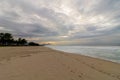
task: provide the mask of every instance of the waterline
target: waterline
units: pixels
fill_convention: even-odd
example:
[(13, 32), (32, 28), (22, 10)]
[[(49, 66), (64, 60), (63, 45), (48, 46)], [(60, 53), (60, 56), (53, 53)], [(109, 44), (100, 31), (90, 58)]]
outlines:
[(79, 54), (92, 57), (103, 59), (108, 60), (114, 62), (120, 63), (120, 46), (47, 46), (53, 49), (62, 51), (66, 52)]

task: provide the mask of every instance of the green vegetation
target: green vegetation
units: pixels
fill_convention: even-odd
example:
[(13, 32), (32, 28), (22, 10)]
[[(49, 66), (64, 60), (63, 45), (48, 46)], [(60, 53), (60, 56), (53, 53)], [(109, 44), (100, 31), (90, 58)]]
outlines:
[(30, 42), (29, 41), (28, 45), (35, 46), (39, 46), (39, 44), (38, 43)]
[(8, 33), (0, 33), (0, 46), (39, 46), (39, 44), (34, 42), (29, 42), (25, 39), (19, 38), (16, 40), (13, 38), (12, 34)]

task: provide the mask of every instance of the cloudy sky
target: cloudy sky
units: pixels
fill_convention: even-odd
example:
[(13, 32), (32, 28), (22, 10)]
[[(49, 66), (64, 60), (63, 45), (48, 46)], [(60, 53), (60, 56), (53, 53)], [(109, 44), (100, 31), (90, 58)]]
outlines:
[(120, 0), (0, 0), (0, 32), (8, 32), (13, 34), (16, 38), (18, 37), (22, 37), (28, 39), (29, 41), (33, 41), (45, 43), (49, 42), (50, 43), (60, 45), (120, 45)]

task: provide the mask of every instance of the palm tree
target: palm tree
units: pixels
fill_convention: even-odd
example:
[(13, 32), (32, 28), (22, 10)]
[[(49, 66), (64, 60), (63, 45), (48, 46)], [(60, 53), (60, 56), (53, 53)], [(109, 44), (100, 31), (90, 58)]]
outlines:
[(0, 44), (3, 45), (10, 45), (11, 41), (13, 38), (11, 34), (9, 33), (0, 33)]
[(4, 33), (4, 45), (10, 45), (11, 43), (12, 38), (13, 39), (12, 35), (9, 33)]
[(27, 40), (26, 39), (22, 39), (21, 42), (22, 45), (26, 45), (27, 44)]
[(4, 38), (4, 33), (0, 33), (0, 45), (3, 45), (4, 41), (4, 39), (3, 36)]
[(17, 42), (17, 45), (20, 45), (18, 46), (22, 45), (23, 46), (27, 44), (27, 40), (25, 39), (19, 38)]

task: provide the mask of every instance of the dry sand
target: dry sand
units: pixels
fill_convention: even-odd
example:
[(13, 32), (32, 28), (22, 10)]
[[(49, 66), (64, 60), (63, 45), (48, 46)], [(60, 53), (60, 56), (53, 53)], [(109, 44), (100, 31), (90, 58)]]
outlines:
[(53, 50), (48, 48), (42, 47), (0, 47), (0, 80), (120, 80), (120, 64), (115, 63), (103, 60), (92, 58), (80, 55), (74, 54), (70, 54), (63, 52)]

